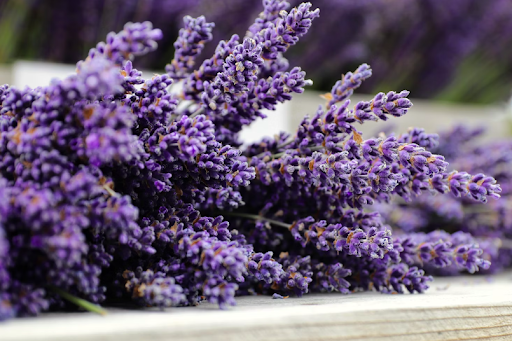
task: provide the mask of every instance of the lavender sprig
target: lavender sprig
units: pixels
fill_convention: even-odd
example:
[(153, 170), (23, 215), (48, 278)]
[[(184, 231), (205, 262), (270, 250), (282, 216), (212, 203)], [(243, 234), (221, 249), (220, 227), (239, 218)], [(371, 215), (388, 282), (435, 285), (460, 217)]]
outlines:
[(180, 29), (178, 38), (174, 44), (175, 50), (174, 59), (166, 67), (166, 72), (175, 80), (182, 78), (188, 75), (190, 69), (194, 66), (196, 56), (200, 54), (207, 42), (211, 41), (213, 37), (212, 32), (215, 23), (208, 23), (204, 16), (193, 18), (189, 16), (185, 16), (183, 19), (184, 23), (184, 28)]

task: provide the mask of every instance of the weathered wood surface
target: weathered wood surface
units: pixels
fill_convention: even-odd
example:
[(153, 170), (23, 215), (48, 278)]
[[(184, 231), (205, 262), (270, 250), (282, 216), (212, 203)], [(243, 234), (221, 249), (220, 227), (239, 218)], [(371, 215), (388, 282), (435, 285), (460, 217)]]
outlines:
[(212, 304), (203, 304), (198, 307), (169, 309), (165, 311), (155, 310), (109, 310), (109, 315), (103, 317), (87, 313), (47, 314), (37, 318), (21, 319), (0, 324), (0, 341), (102, 341), (161, 340), (212, 341), (223, 340), (264, 341), (369, 340), (389, 341), (412, 340), (512, 340), (512, 272), (493, 277), (476, 276), (436, 280), (429, 291), (422, 295), (387, 295), (371, 292), (346, 295), (336, 294), (324, 294), (308, 295), (302, 298), (275, 299), (265, 296), (244, 297), (238, 298), (238, 306), (227, 311), (220, 311)]

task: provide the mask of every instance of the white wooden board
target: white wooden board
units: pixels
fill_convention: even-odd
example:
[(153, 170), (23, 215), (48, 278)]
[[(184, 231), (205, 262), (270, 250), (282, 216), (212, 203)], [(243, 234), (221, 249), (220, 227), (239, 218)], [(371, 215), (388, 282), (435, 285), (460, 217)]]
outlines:
[(427, 293), (420, 295), (388, 295), (371, 292), (346, 295), (336, 294), (317, 294), (279, 300), (264, 296), (239, 297), (238, 306), (222, 312), (210, 304), (203, 304), (198, 307), (174, 308), (163, 311), (151, 309), (130, 311), (111, 309), (106, 317), (86, 313), (46, 314), (37, 318), (20, 319), (0, 324), (0, 341), (114, 341), (165, 340), (182, 341), (236, 341), (264, 341), (371, 340), (387, 341), (414, 340), (428, 341), (443, 340), (512, 340), (512, 272), (493, 277), (480, 276), (436, 279)]

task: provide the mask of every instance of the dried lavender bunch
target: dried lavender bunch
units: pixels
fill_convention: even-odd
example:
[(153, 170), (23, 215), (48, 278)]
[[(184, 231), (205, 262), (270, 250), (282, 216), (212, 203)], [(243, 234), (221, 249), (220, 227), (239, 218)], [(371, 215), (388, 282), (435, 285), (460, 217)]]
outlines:
[[(365, 211), (363, 207), (395, 197), (412, 198), (425, 191), (452, 192), (479, 202), (498, 197), (501, 189), (493, 178), (461, 172), (448, 172), (444, 157), (427, 151), (429, 137), (410, 133), (410, 141), (388, 136), (363, 140), (353, 123), (403, 116), (411, 106), (407, 91), (379, 93), (369, 102), (359, 102), (351, 109), (348, 97), (372, 72), (366, 64), (334, 85), (325, 108), (321, 107), (312, 118), (306, 117), (292, 137), (284, 134), (241, 149), (237, 133), (277, 103), (291, 100), (291, 93), (301, 93), (310, 82), (298, 66), (289, 70), (281, 55), (308, 31), (320, 11), (307, 2), (290, 10), (284, 1), (265, 0), (265, 9), (242, 41), (236, 35), (218, 44), (214, 55), (193, 71), (196, 55), (210, 37), (211, 23), (187, 17), (167, 73), (144, 81), (130, 60), (155, 49), (163, 33), (148, 22), (126, 24), (124, 31), (110, 34), (77, 64), (77, 74), (36, 89), (0, 86), (0, 319), (35, 314), (48, 309), (60, 309), (68, 305), (62, 298), (77, 297), (96, 303), (115, 300), (156, 307), (195, 305), (204, 299), (223, 307), (235, 304), (235, 295), (259, 292), (301, 295), (311, 291), (350, 291), (375, 289), (384, 292), (424, 292), (432, 278), (424, 273), (423, 266), (432, 263), (443, 265), (453, 261), (472, 272), (488, 266), (479, 248), (456, 242), (434, 248), (440, 255), (427, 260), (417, 238), (393, 240), (391, 229), (382, 222), (378, 213)], [(179, 81), (179, 91), (173, 93), (170, 88)]]
[[(430, 149), (446, 156), (450, 161), (451, 167), (463, 168), (473, 173), (482, 173), (491, 174), (502, 186), (501, 201), (491, 201), (486, 206), (470, 200), (459, 200), (456, 195), (440, 196), (420, 196), (409, 202), (396, 200), (389, 204), (379, 206), (378, 210), (383, 214), (385, 221), (392, 225), (397, 232), (404, 234), (405, 238), (421, 240), (428, 243), (424, 246), (426, 258), (433, 248), (441, 248), (453, 238), (463, 241), (468, 245), (479, 245), (483, 252), (482, 258), (492, 262), (491, 267), (485, 272), (497, 272), (512, 265), (512, 232), (510, 211), (511, 169), (512, 155), (510, 151), (512, 147), (510, 140), (482, 143), (479, 139), (486, 130), (480, 127), (474, 128), (460, 125), (439, 134), (427, 134), (423, 131), (415, 129), (399, 138), (409, 140), (415, 136), (429, 145)], [(434, 266), (429, 268), (430, 273), (449, 275), (458, 273), (456, 263), (441, 268)]]

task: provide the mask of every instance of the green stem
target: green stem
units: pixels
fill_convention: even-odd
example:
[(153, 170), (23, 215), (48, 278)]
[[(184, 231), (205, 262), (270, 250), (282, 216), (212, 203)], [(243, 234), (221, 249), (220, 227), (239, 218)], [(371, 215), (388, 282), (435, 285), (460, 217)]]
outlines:
[(102, 315), (106, 315), (107, 311), (100, 306), (87, 301), (70, 294), (69, 293), (58, 288), (54, 286), (50, 286), (50, 289), (57, 294), (68, 301), (88, 311)]
[(286, 228), (290, 228), (291, 225), (283, 222), (257, 215), (245, 213), (227, 212), (221, 212), (222, 215), (227, 216), (232, 216), (237, 217), (246, 218), (254, 220), (263, 220), (268, 222), (274, 225)]

